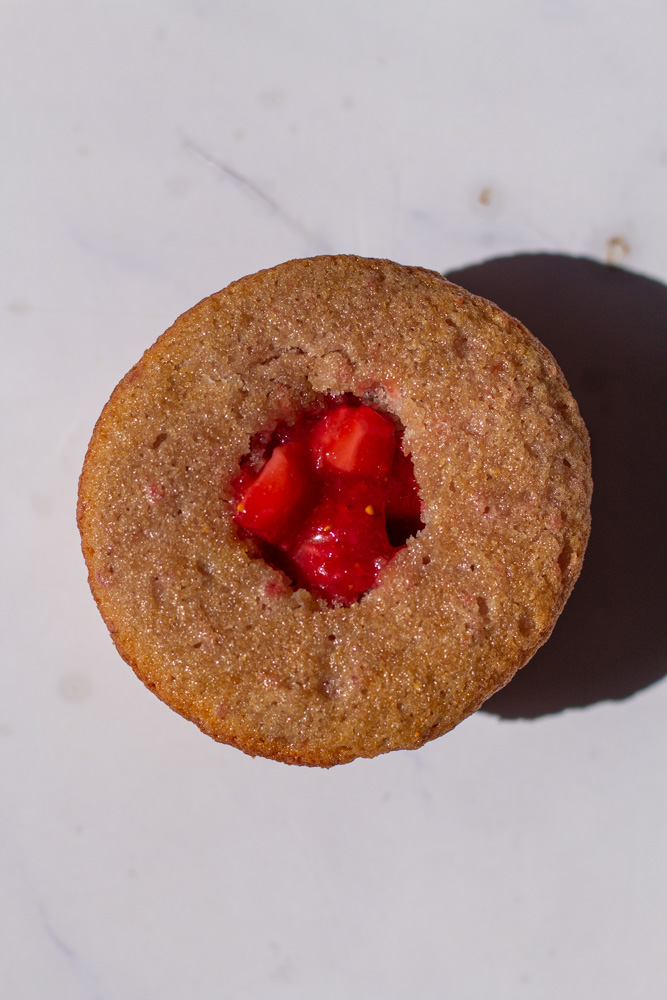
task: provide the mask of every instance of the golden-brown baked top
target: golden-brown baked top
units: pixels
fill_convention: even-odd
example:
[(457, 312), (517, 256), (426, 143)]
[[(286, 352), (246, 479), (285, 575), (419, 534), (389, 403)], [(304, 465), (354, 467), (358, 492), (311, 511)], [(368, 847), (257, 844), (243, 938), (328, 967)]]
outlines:
[[(579, 573), (589, 532), (591, 487), (589, 439), (574, 400), (551, 354), (516, 319), (429, 271), (350, 255), (291, 261), (236, 282), (183, 314), (118, 385), (95, 427), (80, 481), (78, 518), (92, 592), (120, 653), (157, 696), (213, 737), (245, 751), (293, 763), (327, 766), (400, 748), (415, 748), (452, 728), (507, 682), (547, 639)], [(399, 418), (419, 485), (425, 526), (384, 568), (378, 585), (350, 607), (334, 607), (290, 585), (282, 574), (251, 553), (232, 522), (232, 483), (254, 435), (294, 419), (323, 394), (337, 396), (346, 392), (368, 400)]]

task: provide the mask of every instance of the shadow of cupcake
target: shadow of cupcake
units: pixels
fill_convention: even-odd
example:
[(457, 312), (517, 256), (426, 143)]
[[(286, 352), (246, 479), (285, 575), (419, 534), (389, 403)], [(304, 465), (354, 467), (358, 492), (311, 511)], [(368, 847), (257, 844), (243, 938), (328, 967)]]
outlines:
[(667, 667), (667, 287), (654, 280), (585, 259), (549, 254), (525, 254), (493, 260), (446, 274), (449, 279), (490, 300), (518, 318), (552, 351), (565, 375), (590, 432), (593, 464), (592, 532), (582, 574), (549, 641), (509, 685), (485, 703), (484, 710), (505, 718), (532, 718), (602, 701), (624, 699), (663, 678)]

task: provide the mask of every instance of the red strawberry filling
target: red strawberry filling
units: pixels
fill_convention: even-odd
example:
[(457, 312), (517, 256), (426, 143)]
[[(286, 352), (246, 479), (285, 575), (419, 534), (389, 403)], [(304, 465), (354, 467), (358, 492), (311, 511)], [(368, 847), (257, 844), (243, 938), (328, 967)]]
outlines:
[(245, 488), (237, 505), (236, 519), (239, 524), (263, 540), (275, 544), (290, 540), (300, 522), (317, 496), (317, 484), (304, 447), (297, 442), (288, 442), (274, 448), (268, 460), (259, 473)]
[(375, 584), (380, 571), (409, 538), (422, 528), (421, 505), (411, 459), (401, 451), (401, 433), (391, 417), (349, 396), (339, 400), (327, 400), (325, 407), (302, 415), (292, 426), (280, 425), (266, 444), (266, 436), (257, 439), (235, 484), (235, 520), (244, 535), (254, 538), (265, 561), (283, 570), (296, 586), (303, 587), (333, 604), (350, 605)]
[(395, 427), (387, 418), (366, 405), (357, 406), (341, 405), (322, 416), (313, 429), (310, 438), (310, 450), (317, 469), (325, 475), (348, 473), (364, 477), (375, 478), (386, 475), (390, 470), (396, 448)]

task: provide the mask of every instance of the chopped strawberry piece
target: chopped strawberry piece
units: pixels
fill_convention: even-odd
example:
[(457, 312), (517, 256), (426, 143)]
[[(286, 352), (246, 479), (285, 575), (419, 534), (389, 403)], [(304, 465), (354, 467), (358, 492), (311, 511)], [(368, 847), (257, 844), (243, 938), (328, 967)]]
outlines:
[(260, 538), (273, 544), (279, 544), (296, 533), (304, 515), (317, 499), (317, 485), (309, 465), (305, 449), (298, 443), (292, 442), (276, 447), (257, 477), (248, 485), (243, 484), (235, 516), (237, 523)]
[(342, 405), (325, 414), (314, 427), (311, 438), (311, 449), (317, 469), (329, 473), (349, 473), (369, 477), (385, 477), (390, 471), (396, 446), (396, 432), (392, 422), (370, 407), (363, 405), (356, 407)]
[(319, 504), (307, 520), (296, 543), (289, 551), (293, 575), (297, 583), (333, 603), (350, 605), (374, 585), (379, 572), (395, 552), (388, 539), (385, 527), (383, 504), (373, 500), (373, 491), (361, 483), (357, 488), (342, 490)]

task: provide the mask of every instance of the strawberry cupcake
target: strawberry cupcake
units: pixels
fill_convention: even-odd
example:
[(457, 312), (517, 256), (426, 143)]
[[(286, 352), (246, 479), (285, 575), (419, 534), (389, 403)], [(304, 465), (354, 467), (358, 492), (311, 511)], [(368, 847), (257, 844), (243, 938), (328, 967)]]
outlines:
[(80, 481), (78, 519), (91, 589), (119, 652), (151, 691), (215, 739), (279, 761), (325, 767), (398, 749), (415, 748), (453, 728), (509, 680), (547, 639), (580, 571), (590, 525), (591, 474), (588, 435), (566, 383), (552, 356), (518, 321), (432, 272), (380, 260), (338, 256), (292, 261), (236, 282), (185, 313), (147, 352), (116, 388), (94, 430)]

